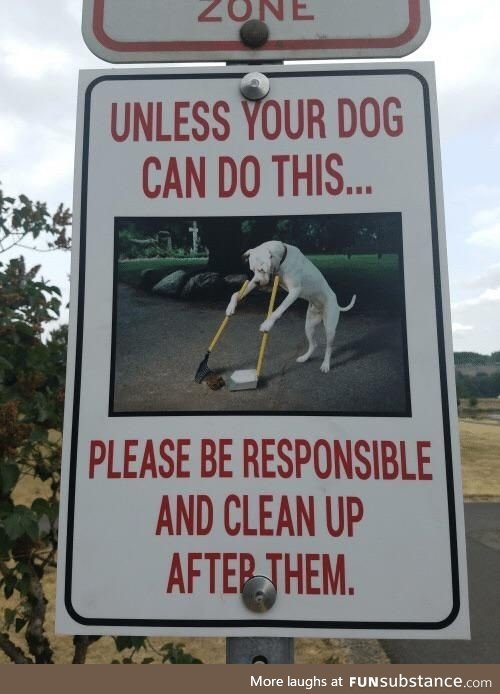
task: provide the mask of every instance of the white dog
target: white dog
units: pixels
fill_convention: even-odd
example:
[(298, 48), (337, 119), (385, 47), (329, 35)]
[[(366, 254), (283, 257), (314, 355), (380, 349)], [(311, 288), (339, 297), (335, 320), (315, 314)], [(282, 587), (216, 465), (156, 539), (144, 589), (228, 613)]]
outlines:
[(268, 241), (244, 253), (254, 274), (241, 298), (238, 292), (233, 294), (226, 310), (226, 315), (233, 315), (239, 302), (256, 287), (266, 287), (277, 273), (280, 279), (280, 286), (287, 291), (288, 295), (268, 319), (261, 324), (260, 332), (269, 332), (275, 323), (298, 298), (302, 298), (309, 302), (306, 317), (305, 330), (308, 341), (308, 350), (296, 360), (301, 363), (306, 362), (312, 355), (317, 345), (314, 335), (316, 327), (323, 321), (326, 335), (326, 347), (321, 369), (323, 373), (329, 373), (332, 348), (340, 313), (351, 310), (356, 300), (355, 294), (347, 307), (339, 307), (336, 296), (319, 270), (303, 254), (297, 247), (277, 241)]

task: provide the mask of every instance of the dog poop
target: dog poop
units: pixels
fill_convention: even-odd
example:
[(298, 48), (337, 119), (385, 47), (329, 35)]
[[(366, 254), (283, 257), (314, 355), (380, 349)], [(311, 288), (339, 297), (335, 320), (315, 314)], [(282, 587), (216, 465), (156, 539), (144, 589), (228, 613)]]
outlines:
[(225, 382), (223, 378), (217, 374), (211, 373), (205, 379), (206, 383), (211, 390), (219, 390), (225, 386)]

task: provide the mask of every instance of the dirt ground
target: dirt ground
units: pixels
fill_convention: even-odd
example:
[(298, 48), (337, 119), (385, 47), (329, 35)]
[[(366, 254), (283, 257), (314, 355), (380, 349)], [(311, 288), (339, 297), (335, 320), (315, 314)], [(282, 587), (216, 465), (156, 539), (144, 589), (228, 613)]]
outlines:
[[(480, 499), (484, 501), (500, 499), (500, 422), (464, 419), (460, 421), (460, 430), (464, 495), (467, 501)], [(296, 662), (305, 664), (336, 663), (365, 663), (388, 662), (387, 657), (377, 640), (297, 639), (295, 649)], [(55, 571), (51, 570), (45, 578), (45, 590), (49, 601), (48, 610), (47, 631), (55, 649), (56, 663), (71, 663), (72, 651), (72, 637), (54, 637), (55, 577)], [(225, 662), (225, 640), (221, 638), (187, 638), (175, 640), (185, 644), (185, 650), (205, 663), (214, 664)], [(111, 638), (102, 638), (90, 648), (87, 663), (108, 663), (126, 654), (118, 655)], [(44, 494), (43, 483), (24, 480), (19, 489), (16, 498), (16, 503), (29, 503), (32, 498)], [(156, 638), (151, 640), (151, 649), (141, 657), (154, 657), (156, 662), (162, 662), (156, 651), (165, 643), (174, 639)], [(3, 617), (4, 607), (12, 606), (0, 593), (0, 624)], [(0, 663), (5, 663), (9, 660), (0, 652)]]

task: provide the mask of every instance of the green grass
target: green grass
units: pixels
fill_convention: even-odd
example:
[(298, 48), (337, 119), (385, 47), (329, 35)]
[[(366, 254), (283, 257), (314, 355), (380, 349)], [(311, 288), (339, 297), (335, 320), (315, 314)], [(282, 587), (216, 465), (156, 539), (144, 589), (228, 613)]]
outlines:
[(376, 255), (354, 255), (349, 259), (346, 255), (328, 256), (309, 256), (310, 260), (319, 268), (332, 288), (336, 292), (340, 304), (346, 304), (354, 293), (358, 296), (358, 300), (365, 307), (369, 306), (373, 310), (379, 309), (399, 312), (402, 298), (402, 291), (398, 255), (392, 254), (382, 256), (379, 260)]
[(311, 255), (307, 257), (325, 274), (332, 271), (341, 271), (346, 268), (353, 272), (360, 272), (374, 276), (378, 275), (382, 272), (397, 272), (398, 268), (398, 258), (396, 254), (384, 255), (379, 259), (375, 254), (368, 254), (364, 255), (352, 255), (350, 259), (344, 255)]
[(375, 255), (354, 255), (349, 258), (344, 255), (326, 255), (307, 256), (317, 266), (327, 279), (342, 285), (350, 285), (354, 277), (357, 285), (381, 285), (392, 284), (399, 281), (399, 270), (398, 255), (384, 255), (380, 259)]

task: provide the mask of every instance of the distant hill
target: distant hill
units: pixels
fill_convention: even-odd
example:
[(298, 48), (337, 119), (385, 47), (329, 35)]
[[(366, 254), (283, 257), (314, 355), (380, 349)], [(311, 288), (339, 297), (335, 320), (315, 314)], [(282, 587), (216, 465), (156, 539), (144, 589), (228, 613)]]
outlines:
[(500, 351), (496, 351), (489, 355), (485, 355), (473, 352), (454, 352), (454, 358), (456, 373), (457, 396), (460, 398), (479, 397), (488, 398), (500, 396)]
[(500, 351), (496, 351), (489, 355), (485, 355), (474, 352), (454, 352), (454, 358), (455, 366), (496, 366), (500, 367)]

